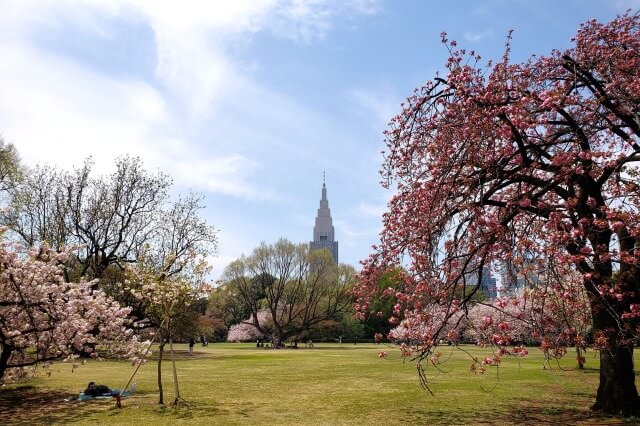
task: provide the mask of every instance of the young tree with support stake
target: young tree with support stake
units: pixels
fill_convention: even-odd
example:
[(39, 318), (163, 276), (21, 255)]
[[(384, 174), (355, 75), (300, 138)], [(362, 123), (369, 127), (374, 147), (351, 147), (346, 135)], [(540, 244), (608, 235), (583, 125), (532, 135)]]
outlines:
[[(173, 406), (178, 406), (181, 400), (173, 348), (173, 343), (176, 336), (185, 331), (189, 334), (194, 334), (199, 313), (193, 306), (202, 293), (207, 291), (208, 287), (203, 278), (211, 271), (203, 257), (198, 256), (194, 251), (180, 259), (182, 265), (179, 269), (183, 274), (172, 274), (171, 271), (176, 270), (175, 257), (169, 257), (161, 267), (143, 256), (139, 259), (137, 263), (127, 269), (127, 279), (125, 291), (132, 295), (137, 302), (137, 310), (143, 313), (146, 325), (156, 330), (154, 337), (157, 337), (159, 344), (157, 370), (157, 380), (159, 392), (159, 404), (164, 404), (164, 395), (162, 377), (162, 364), (165, 346), (169, 344), (173, 372), (174, 394)], [(190, 271), (185, 276), (184, 271)]]
[[(600, 381), (593, 409), (604, 413), (634, 415), (640, 414), (640, 402), (635, 383), (633, 348), (638, 341), (640, 310), (640, 191), (638, 162), (640, 158), (640, 15), (628, 13), (606, 24), (590, 21), (581, 26), (570, 49), (515, 64), (509, 63), (509, 45), (501, 62), (486, 68), (478, 67), (479, 55), (459, 49), (443, 35), (443, 41), (450, 50), (447, 75), (428, 82), (409, 98), (385, 135), (388, 148), (382, 173), (389, 186), (394, 184), (398, 192), (390, 201), (379, 246), (365, 264), (360, 283), (358, 309), (363, 312), (368, 308), (368, 296), (382, 273), (398, 264), (402, 256), (410, 261), (403, 288), (394, 295), (400, 305), (399, 316), (420, 319), (424, 306), (435, 303), (445, 309), (441, 321), (425, 329), (420, 359), (429, 359), (449, 320), (468, 305), (473, 295), (464, 290), (468, 274), (478, 274), (476, 286), (480, 285), (483, 266), (532, 253), (543, 259), (553, 258), (563, 267), (579, 273), (589, 301), (596, 349), (600, 350)], [(557, 279), (543, 285), (560, 285), (562, 273)]]

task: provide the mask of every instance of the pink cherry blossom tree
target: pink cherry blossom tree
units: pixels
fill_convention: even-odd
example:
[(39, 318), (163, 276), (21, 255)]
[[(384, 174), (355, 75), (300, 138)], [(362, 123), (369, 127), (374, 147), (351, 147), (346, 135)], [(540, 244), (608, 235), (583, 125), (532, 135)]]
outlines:
[[(533, 254), (537, 259), (553, 259), (547, 270), (549, 279), (539, 285), (551, 288), (561, 285), (567, 273), (577, 273), (588, 299), (596, 349), (600, 350), (600, 381), (593, 409), (608, 413), (639, 414), (640, 402), (634, 379), (633, 348), (638, 339), (640, 308), (640, 189), (638, 182), (640, 153), (640, 15), (627, 13), (605, 24), (591, 20), (582, 25), (573, 40), (573, 48), (511, 64), (509, 44), (501, 61), (484, 67), (479, 65), (480, 58), (474, 51), (457, 50), (456, 42), (442, 38), (450, 53), (446, 75), (438, 76), (419, 89), (408, 99), (386, 133), (387, 148), (382, 174), (387, 186), (393, 186), (398, 193), (389, 202), (380, 243), (364, 265), (358, 292), (358, 311), (366, 312), (379, 275), (408, 259), (409, 265), (402, 290), (395, 295), (404, 319), (420, 316), (425, 306), (436, 303), (442, 310), (441, 324), (447, 323), (469, 304), (473, 294), (466, 291), (469, 274), (476, 274), (475, 288), (481, 285), (483, 267)], [(421, 349), (422, 359), (430, 357), (447, 327), (432, 327)], [(538, 314), (551, 321), (555, 317), (553, 305)]]
[(142, 348), (131, 330), (125, 325), (130, 309), (124, 308), (100, 291), (92, 290), (93, 282), (67, 283), (63, 278), (63, 267), (69, 256), (67, 252), (57, 253), (44, 244), (38, 249), (27, 250), (18, 245), (2, 241), (0, 245), (0, 381), (9, 369), (21, 368), (60, 358), (71, 359), (76, 358), (78, 352), (83, 351), (97, 357), (96, 347), (114, 354), (135, 358)]
[[(258, 329), (253, 323), (253, 318), (247, 318), (246, 320), (231, 326), (228, 333), (227, 340), (230, 342), (247, 342), (254, 341), (265, 338), (265, 334), (258, 330)], [(268, 311), (264, 309), (257, 311), (257, 320), (259, 324), (259, 328), (262, 330), (269, 330), (272, 328), (270, 322), (270, 316)]]

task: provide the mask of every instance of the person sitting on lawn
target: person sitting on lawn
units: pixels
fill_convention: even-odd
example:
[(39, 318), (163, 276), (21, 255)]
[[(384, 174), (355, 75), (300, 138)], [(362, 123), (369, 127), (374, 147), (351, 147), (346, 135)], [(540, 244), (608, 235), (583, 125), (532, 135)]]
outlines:
[(112, 390), (108, 386), (104, 385), (96, 385), (95, 382), (90, 382), (84, 391), (84, 395), (94, 397), (104, 395), (114, 394)]

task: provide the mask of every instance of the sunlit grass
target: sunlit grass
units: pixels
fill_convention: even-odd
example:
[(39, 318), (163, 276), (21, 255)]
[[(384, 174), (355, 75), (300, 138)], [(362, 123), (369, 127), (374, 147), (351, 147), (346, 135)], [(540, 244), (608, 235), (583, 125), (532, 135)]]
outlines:
[[(157, 406), (156, 362), (152, 361), (142, 367), (135, 378), (139, 394), (124, 400), (123, 409), (115, 409), (112, 401), (81, 403), (63, 401), (84, 388), (90, 380), (115, 388), (124, 386), (133, 370), (127, 362), (91, 361), (73, 372), (70, 365), (59, 363), (52, 366), (52, 375), (41, 374), (26, 385), (33, 387), (8, 386), (0, 390), (0, 411), (6, 412), (9, 405), (13, 424), (63, 423), (124, 425), (169, 424), (188, 422), (192, 424), (360, 424), (364, 425), (427, 424), (537, 424), (546, 422), (572, 424), (617, 423), (615, 419), (593, 418), (588, 409), (594, 398), (598, 377), (596, 356), (588, 354), (587, 371), (572, 370), (575, 362), (571, 355), (550, 370), (542, 370), (543, 357), (539, 350), (532, 348), (530, 356), (523, 359), (506, 358), (497, 373), (494, 369), (481, 376), (470, 373), (468, 354), (445, 347), (443, 357), (451, 356), (438, 373), (432, 369), (430, 385), (432, 395), (420, 387), (414, 363), (402, 361), (396, 348), (374, 345), (316, 345), (316, 349), (261, 350), (250, 344), (213, 344), (206, 347), (196, 346), (196, 356), (190, 358), (184, 355), (187, 345), (177, 345), (180, 352), (177, 362), (180, 390), (184, 403), (180, 409)], [(167, 358), (163, 371), (166, 404), (172, 402), (174, 393), (170, 363)], [(41, 395), (42, 403), (25, 401), (31, 395)], [(376, 356), (381, 349), (390, 354), (386, 360)], [(474, 347), (465, 347), (473, 354), (485, 353)]]

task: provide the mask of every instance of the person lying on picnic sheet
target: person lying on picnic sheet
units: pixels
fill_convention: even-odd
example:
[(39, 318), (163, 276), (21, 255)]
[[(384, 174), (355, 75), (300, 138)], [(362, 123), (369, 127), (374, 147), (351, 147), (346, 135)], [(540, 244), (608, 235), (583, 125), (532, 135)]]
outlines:
[(108, 394), (114, 395), (114, 391), (109, 388), (108, 386), (104, 385), (97, 385), (93, 382), (90, 382), (87, 387), (84, 391), (84, 395), (94, 397), (103, 395)]

